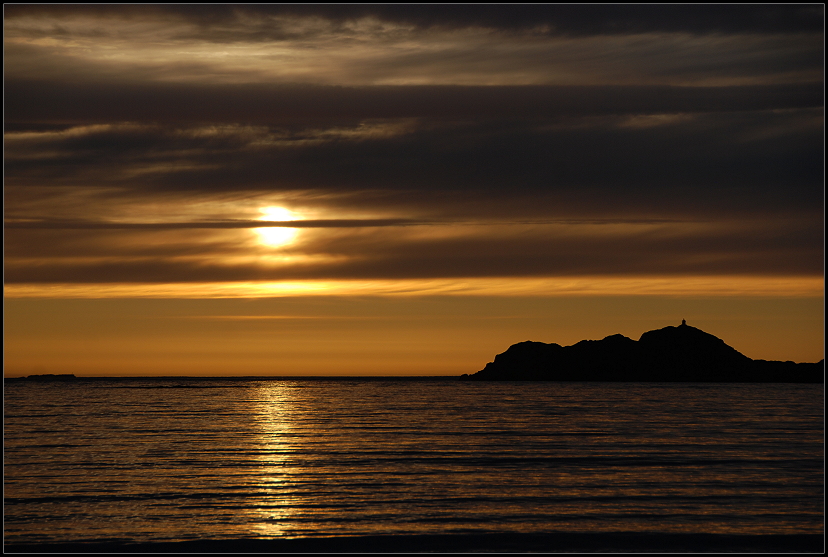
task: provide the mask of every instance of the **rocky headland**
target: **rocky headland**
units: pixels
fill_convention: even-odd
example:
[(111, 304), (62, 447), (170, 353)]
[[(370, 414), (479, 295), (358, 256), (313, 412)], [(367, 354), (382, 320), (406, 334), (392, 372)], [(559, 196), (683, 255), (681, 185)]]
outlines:
[(583, 340), (571, 346), (528, 341), (513, 345), (505, 352), (500, 354), (482, 370), (472, 375), (464, 374), (461, 379), (472, 380), (543, 381), (694, 382), (765, 382), (824, 383), (824, 360), (817, 363), (800, 363), (776, 361), (754, 360), (742, 354), (717, 337), (683, 322), (679, 325), (646, 332), (636, 341), (619, 334), (609, 336), (601, 340)]

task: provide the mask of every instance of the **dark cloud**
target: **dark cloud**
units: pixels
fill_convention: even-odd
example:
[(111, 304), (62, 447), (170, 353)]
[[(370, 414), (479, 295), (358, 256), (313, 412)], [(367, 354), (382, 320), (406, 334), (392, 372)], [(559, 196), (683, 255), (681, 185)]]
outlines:
[(448, 120), (513, 119), (539, 119), (581, 115), (640, 114), (759, 110), (816, 107), (824, 105), (822, 83), (716, 87), (639, 86), (391, 86), (351, 87), (296, 85), (200, 85), (149, 83), (75, 83), (7, 79), (5, 94), (5, 121), (19, 129), (26, 123), (82, 124), (109, 122), (222, 123), (251, 123), (259, 125), (341, 123), (380, 118), (418, 118)]
[[(628, 211), (637, 216), (650, 216), (664, 210), (670, 216), (798, 209), (808, 212), (821, 205), (823, 186), (822, 109), (689, 114), (602, 116), (468, 122), (415, 121), (375, 136), (359, 127), (289, 129), (280, 127), (119, 125), (79, 128), (61, 132), (6, 136), (6, 187), (70, 185), (86, 189), (120, 187), (137, 195), (173, 192), (196, 194), (309, 191), (337, 192), (346, 206), (352, 194), (356, 205), (401, 211), (406, 218), (468, 217), (488, 215), (565, 218)], [(13, 212), (15, 218), (44, 218), (36, 214)], [(387, 122), (373, 122), (381, 131)]]
[[(150, 250), (146, 243), (121, 241), (119, 250), (104, 242), (79, 241), (73, 244), (63, 243), (62, 257), (34, 261), (24, 258), (8, 258), (6, 265), (6, 282), (187, 282), (237, 280), (367, 279), (506, 277), (665, 274), (673, 275), (745, 274), (768, 276), (794, 274), (820, 276), (823, 266), (821, 231), (799, 225), (769, 227), (759, 221), (736, 230), (716, 226), (703, 230), (663, 227), (608, 231), (603, 234), (575, 229), (563, 232), (546, 229), (469, 233), (456, 237), (425, 237), (377, 234), (361, 231), (334, 236), (326, 235), (283, 251), (273, 251), (274, 260), (239, 262), (222, 259), (237, 252), (230, 241), (207, 243), (200, 249), (187, 241), (176, 245), (174, 237)], [(280, 262), (279, 254), (312, 256), (309, 261)], [(47, 236), (40, 236), (40, 244), (48, 243)], [(74, 244), (75, 254), (65, 251)]]
[(52, 263), (64, 265), (70, 262), (76, 263), (93, 258), (121, 259), (126, 258), (143, 258), (150, 261), (173, 257), (214, 257), (218, 254), (232, 254), (238, 250), (239, 240), (226, 234), (205, 234), (204, 229), (165, 229), (163, 236), (149, 229), (123, 229), (115, 228), (104, 234), (97, 228), (80, 229), (76, 228), (62, 229), (38, 228), (22, 229), (6, 224), (4, 254), (9, 268), (22, 264), (29, 264), (35, 259), (40, 260), (40, 265)]
[[(554, 37), (528, 32), (506, 34), (484, 29), (448, 30), (387, 29), (378, 24), (359, 23), (349, 28), (307, 20), (273, 22), (281, 37), (262, 42), (246, 37), (271, 20), (246, 17), (238, 22), (238, 28), (224, 26), (193, 31), (192, 26), (152, 20), (110, 22), (105, 31), (98, 20), (81, 19), (70, 21), (71, 32), (48, 19), (7, 25), (4, 60), (6, 82), (30, 81), (103, 85), (116, 83), (128, 88), (146, 88), (148, 83), (185, 84), (277, 84), (306, 83), (359, 86), (392, 84), (449, 85), (682, 85), (709, 86), (822, 82), (824, 59), (822, 34), (765, 34), (693, 36), (681, 33), (600, 36)], [(223, 34), (238, 35), (234, 45), (215, 44), (210, 41)], [(189, 32), (206, 36), (180, 36)]]
[[(204, 30), (205, 36), (225, 40), (229, 39), (221, 31), (241, 19), (265, 19), (274, 16), (319, 17), (338, 22), (345, 22), (367, 17), (424, 28), (437, 26), (454, 27), (480, 26), (508, 30), (544, 28), (549, 33), (567, 35), (652, 33), (657, 32), (718, 33), (788, 33), (805, 32), (818, 33), (823, 30), (823, 6), (816, 4), (700, 5), (494, 5), (168, 5), (68, 6), (52, 5), (46, 6), (4, 5), (4, 18), (11, 19), (26, 16), (72, 17), (82, 14), (98, 18), (114, 17), (125, 18), (151, 17), (161, 19), (175, 18), (192, 23)], [(262, 41), (278, 38), (260, 31), (257, 35)]]
[[(819, 5), (545, 6), (226, 5), (6, 6), (5, 141), (6, 282), (160, 282), (299, 279), (527, 277), (591, 275), (819, 275), (823, 268), (824, 151), (823, 8)], [(248, 229), (268, 226), (301, 227), (296, 243), (269, 250)], [(262, 206), (310, 207), (308, 220), (269, 225), (253, 219)], [(468, 68), (470, 85), (353, 85), (357, 83), (452, 83), (458, 68)], [(351, 45), (339, 75), (328, 54)], [(229, 42), (239, 42), (236, 59), (217, 63)], [(315, 63), (305, 82), (285, 83), (302, 75), (304, 60)], [(257, 49), (265, 41), (282, 41), (285, 51)], [(583, 83), (579, 85), (518, 85), (523, 71), (529, 83)], [(301, 25), (271, 16), (306, 18)], [(248, 52), (256, 63), (237, 68)]]
[(427, 221), (408, 219), (307, 219), (291, 221), (265, 221), (243, 220), (171, 222), (107, 222), (83, 220), (48, 220), (26, 221), (7, 221), (4, 226), (8, 229), (99, 230), (167, 230), (190, 229), (242, 229), (275, 227), (294, 228), (355, 228), (401, 226), (410, 226), (431, 224)]
[(256, 221), (191, 223), (123, 223), (67, 222), (7, 223), (5, 246), (5, 278), (7, 282), (177, 282), (237, 280), (368, 279), (572, 276), (595, 275), (712, 275), (732, 274), (761, 276), (820, 275), (824, 265), (824, 239), (821, 218), (801, 219), (802, 212), (765, 219), (755, 214), (752, 218), (695, 221), (689, 220), (612, 218), (587, 220), (459, 221), (421, 222), (398, 220), (337, 220), (284, 223), (302, 228), (296, 241), (277, 247), (262, 245), (257, 235), (248, 229), (267, 225)]

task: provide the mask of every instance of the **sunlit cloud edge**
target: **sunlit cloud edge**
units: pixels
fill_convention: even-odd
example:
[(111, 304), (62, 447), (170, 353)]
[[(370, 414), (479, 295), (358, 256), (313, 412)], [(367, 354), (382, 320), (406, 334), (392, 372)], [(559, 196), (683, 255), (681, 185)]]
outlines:
[(258, 281), (179, 283), (18, 283), (4, 285), (4, 297), (9, 298), (170, 298), (193, 299), (228, 298), (263, 298), (323, 296), (638, 296), (693, 297), (768, 297), (805, 298), (824, 297), (824, 277), (792, 276), (757, 277), (757, 276), (632, 276), (600, 277), (596, 276), (529, 278), (408, 279), (404, 280), (320, 280), (268, 282)]

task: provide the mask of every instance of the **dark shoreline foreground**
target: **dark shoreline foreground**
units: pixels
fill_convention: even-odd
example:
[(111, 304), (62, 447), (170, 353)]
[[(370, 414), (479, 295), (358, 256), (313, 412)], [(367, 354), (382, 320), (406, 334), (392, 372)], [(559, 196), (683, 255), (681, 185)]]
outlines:
[(463, 553), (537, 552), (544, 553), (567, 552), (653, 552), (676, 553), (720, 552), (743, 553), (824, 553), (824, 536), (819, 534), (755, 535), (668, 533), (552, 533), (542, 534), (495, 533), (466, 535), (456, 534), (404, 535), (301, 538), (182, 541), (178, 542), (132, 543), (95, 542), (83, 543), (4, 545), (4, 553), (409, 553), (430, 552)]

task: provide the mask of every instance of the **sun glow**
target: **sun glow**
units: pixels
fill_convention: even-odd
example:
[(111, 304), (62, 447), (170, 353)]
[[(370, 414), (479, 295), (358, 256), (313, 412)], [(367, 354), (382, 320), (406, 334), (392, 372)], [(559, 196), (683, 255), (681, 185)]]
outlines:
[[(275, 227), (255, 228), (254, 231), (258, 234), (259, 242), (267, 246), (276, 247), (282, 246), (289, 243), (294, 240), (298, 232), (297, 228), (292, 228), (277, 226)], [(280, 222), (296, 220), (295, 215), (289, 210), (283, 207), (278, 207), (272, 206), (259, 209), (262, 214), (259, 220), (275, 222)]]

